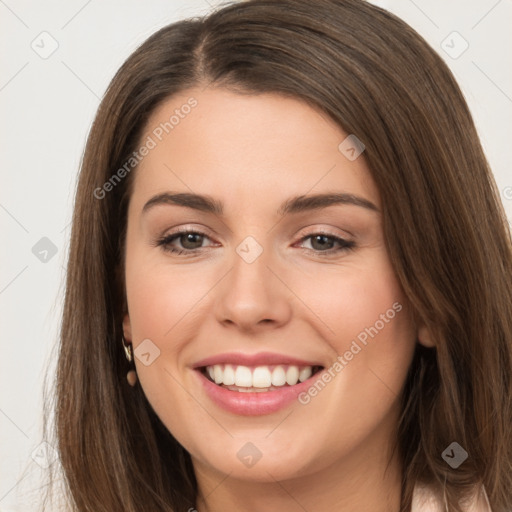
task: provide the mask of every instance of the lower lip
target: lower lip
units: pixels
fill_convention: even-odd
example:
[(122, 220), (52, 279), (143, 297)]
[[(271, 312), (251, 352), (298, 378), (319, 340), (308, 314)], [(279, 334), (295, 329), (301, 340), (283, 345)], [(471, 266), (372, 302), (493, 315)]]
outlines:
[(305, 391), (311, 386), (313, 378), (316, 381), (323, 370), (318, 372), (305, 381), (292, 386), (285, 386), (281, 389), (267, 392), (244, 392), (232, 391), (224, 387), (218, 385), (211, 381), (199, 370), (194, 370), (200, 380), (203, 387), (210, 399), (220, 407), (234, 414), (250, 416), (270, 414), (285, 408), (295, 400), (301, 392)]

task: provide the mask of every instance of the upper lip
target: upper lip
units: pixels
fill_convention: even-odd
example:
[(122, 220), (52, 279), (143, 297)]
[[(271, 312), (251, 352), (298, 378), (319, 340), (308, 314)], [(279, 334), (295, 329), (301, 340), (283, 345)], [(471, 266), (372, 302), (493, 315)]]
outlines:
[(267, 352), (263, 352), (251, 354), (238, 353), (224, 353), (211, 356), (201, 360), (193, 364), (193, 368), (197, 368), (215, 365), (216, 364), (228, 364), (248, 366), (283, 365), (310, 366), (322, 366), (321, 362), (313, 361), (308, 361), (283, 354)]

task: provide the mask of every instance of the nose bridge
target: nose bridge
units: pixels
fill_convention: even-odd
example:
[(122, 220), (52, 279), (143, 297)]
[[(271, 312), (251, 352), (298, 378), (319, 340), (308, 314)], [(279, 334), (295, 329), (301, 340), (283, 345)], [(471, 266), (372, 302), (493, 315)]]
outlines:
[(262, 301), (270, 299), (269, 289), (269, 279), (271, 274), (267, 266), (271, 263), (272, 257), (267, 244), (263, 245), (264, 241), (261, 243), (253, 236), (249, 234), (235, 249), (235, 254), (233, 258), (233, 266), (230, 278), (230, 288), (233, 289), (238, 297), (248, 302)]
[(282, 323), (289, 315), (289, 307), (285, 288), (278, 282), (270, 269), (275, 259), (270, 248), (263, 245), (264, 239), (261, 244), (255, 236), (249, 235), (236, 246), (233, 256), (231, 270), (228, 274), (217, 298), (217, 313), (219, 321), (237, 324), (246, 328), (251, 328), (260, 323), (267, 323), (271, 320), (276, 323)]

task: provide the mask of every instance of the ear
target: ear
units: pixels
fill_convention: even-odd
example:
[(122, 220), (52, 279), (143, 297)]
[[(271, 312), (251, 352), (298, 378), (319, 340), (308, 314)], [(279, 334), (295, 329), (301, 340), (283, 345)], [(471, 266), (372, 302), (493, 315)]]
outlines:
[(430, 333), (424, 324), (421, 324), (418, 330), (418, 333), (417, 338), (419, 343), (426, 347), (431, 348), (435, 347), (435, 344)]
[(132, 342), (131, 321), (128, 313), (126, 313), (123, 319), (123, 332), (124, 338), (126, 342)]

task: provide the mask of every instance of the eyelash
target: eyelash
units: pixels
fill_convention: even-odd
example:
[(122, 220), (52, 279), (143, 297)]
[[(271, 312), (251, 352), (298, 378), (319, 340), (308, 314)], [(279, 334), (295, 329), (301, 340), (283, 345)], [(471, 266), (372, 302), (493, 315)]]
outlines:
[[(209, 238), (205, 233), (198, 231), (183, 229), (170, 234), (156, 240), (155, 245), (161, 247), (165, 251), (177, 255), (182, 255), (186, 254), (190, 256), (197, 254), (203, 248), (191, 249), (177, 249), (170, 246), (171, 243), (182, 236), (188, 234), (194, 234)], [(322, 232), (316, 232), (301, 238), (298, 242), (303, 242), (308, 239), (318, 236), (323, 236), (332, 240), (342, 246), (337, 249), (329, 249), (324, 251), (320, 251), (313, 249), (309, 249), (305, 248), (305, 250), (314, 252), (316, 254), (322, 256), (329, 256), (336, 253), (353, 250), (356, 246), (355, 242), (346, 240), (328, 233)]]

